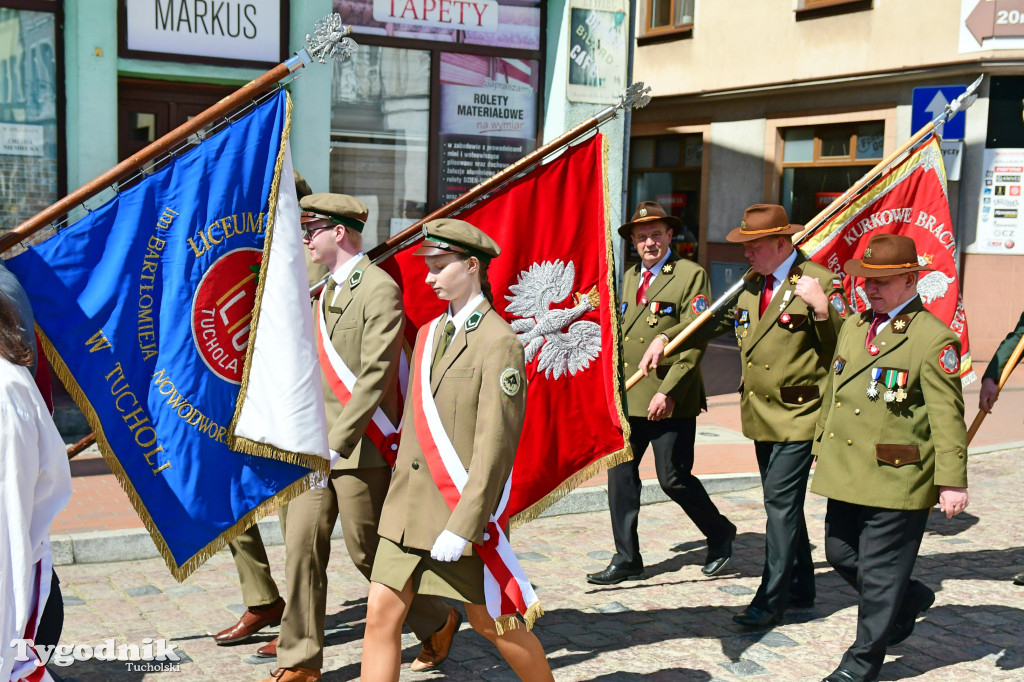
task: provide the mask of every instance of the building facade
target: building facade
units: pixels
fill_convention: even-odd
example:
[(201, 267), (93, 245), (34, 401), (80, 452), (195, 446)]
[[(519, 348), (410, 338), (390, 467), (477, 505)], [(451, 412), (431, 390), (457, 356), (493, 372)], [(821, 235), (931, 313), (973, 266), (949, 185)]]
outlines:
[(1017, 223), (1024, 156), (1024, 15), (989, 0), (813, 0), (638, 0), (634, 76), (652, 86), (653, 103), (633, 116), (628, 171), (629, 202), (652, 197), (671, 205), (693, 237), (697, 260), (711, 271), (713, 287), (720, 292), (745, 270), (741, 247), (727, 243), (724, 236), (739, 223), (745, 206), (760, 202), (781, 203), (794, 223), (806, 223), (884, 157), (898, 147), (978, 75), (985, 74), (977, 103), (944, 132), (949, 194), (973, 356), (986, 361), (1024, 306), (1024, 222)]
[[(552, 3), (535, 0), (488, 0), (441, 2), (374, 0), (257, 0), (214, 2), (202, 0), (0, 0), (0, 198), (5, 207), (0, 229), (9, 229), (131, 155), (304, 47), (316, 21), (335, 11), (353, 28), (358, 50), (346, 64), (310, 64), (287, 84), (294, 103), (291, 141), (294, 164), (314, 190), (355, 194), (370, 207), (370, 220), (364, 235), (367, 250), (615, 100), (627, 83), (625, 57), (595, 65), (599, 44), (587, 38), (595, 26), (605, 28), (601, 37), (618, 41), (616, 55), (626, 55), (631, 23), (626, 0), (574, 0)], [(620, 119), (602, 127), (610, 142), (609, 180), (612, 187), (622, 186), (625, 123)], [(621, 194), (612, 191), (612, 221), (621, 216)]]

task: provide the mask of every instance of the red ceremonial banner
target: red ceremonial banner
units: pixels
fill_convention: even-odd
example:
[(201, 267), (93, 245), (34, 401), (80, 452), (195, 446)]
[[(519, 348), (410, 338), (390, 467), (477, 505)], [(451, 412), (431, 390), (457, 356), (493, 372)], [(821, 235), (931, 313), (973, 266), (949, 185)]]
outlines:
[(870, 237), (877, 232), (904, 235), (914, 239), (920, 263), (934, 269), (920, 272), (917, 290), (926, 308), (949, 326), (961, 341), (961, 379), (965, 386), (976, 379), (971, 364), (966, 315), (963, 306), (955, 259), (956, 247), (946, 188), (946, 178), (938, 139), (934, 135), (876, 182), (868, 186), (841, 211), (800, 240), (799, 246), (810, 259), (828, 268), (841, 277), (851, 303), (860, 312), (870, 307), (862, 288), (863, 278), (852, 280), (842, 269), (847, 260), (861, 257)]
[[(514, 526), (527, 522), (587, 478), (630, 457), (623, 431), (624, 417), (618, 390), (619, 351), (617, 340), (610, 232), (607, 215), (604, 137), (597, 134), (456, 216), (489, 233), (503, 251), (488, 267), (496, 311), (514, 327), (526, 351), (528, 390), (526, 419), (516, 458), (508, 510)], [(395, 255), (398, 268), (390, 268), (403, 290), (410, 343), (418, 327), (438, 317), (448, 306), (424, 283), (427, 271), (422, 257), (413, 257), (413, 247)]]

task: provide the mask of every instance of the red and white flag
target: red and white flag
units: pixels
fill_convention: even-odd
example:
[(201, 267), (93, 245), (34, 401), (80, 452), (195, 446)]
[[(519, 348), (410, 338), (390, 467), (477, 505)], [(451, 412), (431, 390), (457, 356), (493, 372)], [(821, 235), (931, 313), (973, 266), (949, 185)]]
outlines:
[[(625, 420), (618, 391), (619, 366), (610, 234), (606, 197), (604, 136), (596, 134), (456, 216), (482, 229), (498, 243), (503, 253), (488, 266), (496, 310), (518, 333), (526, 354), (528, 387), (527, 414), (516, 457), (507, 512), (514, 526), (527, 522), (592, 475), (631, 457), (623, 430)], [(418, 328), (444, 313), (448, 302), (440, 300), (425, 283), (426, 269), (423, 258), (411, 256), (411, 248), (396, 255), (397, 268), (389, 268), (401, 285), (409, 324), (406, 331), (411, 343)]]
[(948, 202), (946, 177), (938, 138), (933, 135), (875, 182), (867, 186), (837, 214), (803, 237), (798, 245), (808, 258), (828, 268), (841, 278), (851, 303), (860, 312), (869, 307), (861, 278), (852, 278), (841, 269), (848, 259), (861, 258), (869, 238), (876, 233), (898, 234), (910, 237), (916, 242), (919, 263), (934, 269), (920, 273), (917, 290), (926, 308), (949, 326), (961, 341), (961, 379), (965, 386), (976, 379), (971, 363), (967, 324), (958, 277), (954, 231)]

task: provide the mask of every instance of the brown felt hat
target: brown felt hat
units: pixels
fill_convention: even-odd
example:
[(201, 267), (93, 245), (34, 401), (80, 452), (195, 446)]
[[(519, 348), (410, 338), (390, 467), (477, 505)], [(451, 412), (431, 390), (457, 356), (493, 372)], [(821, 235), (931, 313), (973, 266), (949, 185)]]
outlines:
[(747, 242), (764, 237), (796, 234), (803, 230), (803, 226), (791, 224), (785, 210), (782, 206), (773, 204), (755, 204), (745, 210), (743, 218), (739, 227), (732, 230), (726, 237), (727, 241), (737, 243)]
[(308, 183), (298, 171), (293, 168), (293, 174), (297, 196), (300, 200), (305, 197), (310, 195), (313, 193)]
[(667, 224), (673, 231), (673, 236), (681, 229), (682, 223), (678, 217), (669, 215), (659, 203), (652, 201), (642, 201), (638, 205), (630, 222), (623, 225), (617, 230), (624, 239), (631, 239), (633, 227), (660, 220)]
[(302, 210), (301, 219), (304, 223), (308, 221), (320, 219), (327, 219), (337, 224), (345, 225), (361, 233), (368, 217), (368, 210), (364, 203), (354, 197), (342, 194), (326, 193), (316, 193), (301, 198), (299, 205)]
[(481, 230), (468, 222), (456, 219), (446, 218), (426, 222), (422, 228), (424, 239), (423, 244), (412, 254), (418, 256), (442, 255), (449, 253), (464, 253), (487, 261), (500, 255), (501, 250), (497, 243)]
[(933, 269), (919, 264), (915, 241), (907, 236), (883, 233), (873, 235), (870, 239), (861, 259), (850, 259), (844, 265), (845, 272), (852, 277), (875, 278)]

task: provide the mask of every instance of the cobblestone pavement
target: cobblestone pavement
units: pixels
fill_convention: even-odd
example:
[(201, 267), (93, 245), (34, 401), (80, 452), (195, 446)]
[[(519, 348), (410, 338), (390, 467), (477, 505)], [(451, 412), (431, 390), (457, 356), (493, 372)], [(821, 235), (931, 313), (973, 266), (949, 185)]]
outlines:
[[(723, 576), (707, 580), (699, 573), (705, 550), (690, 522), (673, 503), (643, 507), (639, 532), (650, 579), (611, 587), (589, 586), (583, 574), (605, 567), (612, 552), (607, 512), (540, 519), (513, 533), (512, 540), (547, 612), (535, 629), (544, 644), (557, 680), (819, 680), (834, 669), (854, 636), (856, 613), (854, 594), (826, 565), (822, 542), (825, 500), (809, 494), (806, 509), (818, 573), (818, 599), (813, 609), (787, 612), (783, 624), (766, 633), (743, 633), (731, 623), (731, 615), (746, 605), (756, 589), (763, 559), (763, 511), (758, 489), (714, 497), (724, 513), (740, 527), (733, 560)], [(1024, 451), (1016, 450), (974, 457), (970, 472), (972, 502), (968, 512), (952, 520), (933, 512), (915, 574), (937, 591), (937, 599), (910, 639), (893, 651), (882, 670), (881, 680), (1023, 680), (1024, 672), (1024, 587), (1013, 586), (1009, 577), (1024, 569), (1024, 548), (1018, 519), (1024, 504), (1024, 471), (1018, 464)], [(178, 672), (126, 672), (125, 663), (88, 661), (53, 670), (66, 680), (252, 680), (267, 676), (274, 666), (267, 662), (252, 664), (250, 655), (277, 630), (260, 634), (254, 641), (234, 647), (217, 647), (208, 635), (234, 622), (243, 608), (231, 556), (222, 551), (182, 584), (175, 583), (160, 560), (60, 567), (66, 608), (63, 643), (96, 645), (111, 637), (121, 643), (143, 644), (143, 638), (168, 638), (184, 655)], [(337, 541), (330, 579), (324, 680), (350, 680), (358, 677), (367, 588)], [(515, 680), (492, 646), (463, 624), (449, 659), (432, 675), (403, 671), (401, 680)], [(269, 553), (279, 581), (283, 581), (283, 547), (273, 547)], [(411, 635), (404, 636), (406, 665), (419, 649)]]

